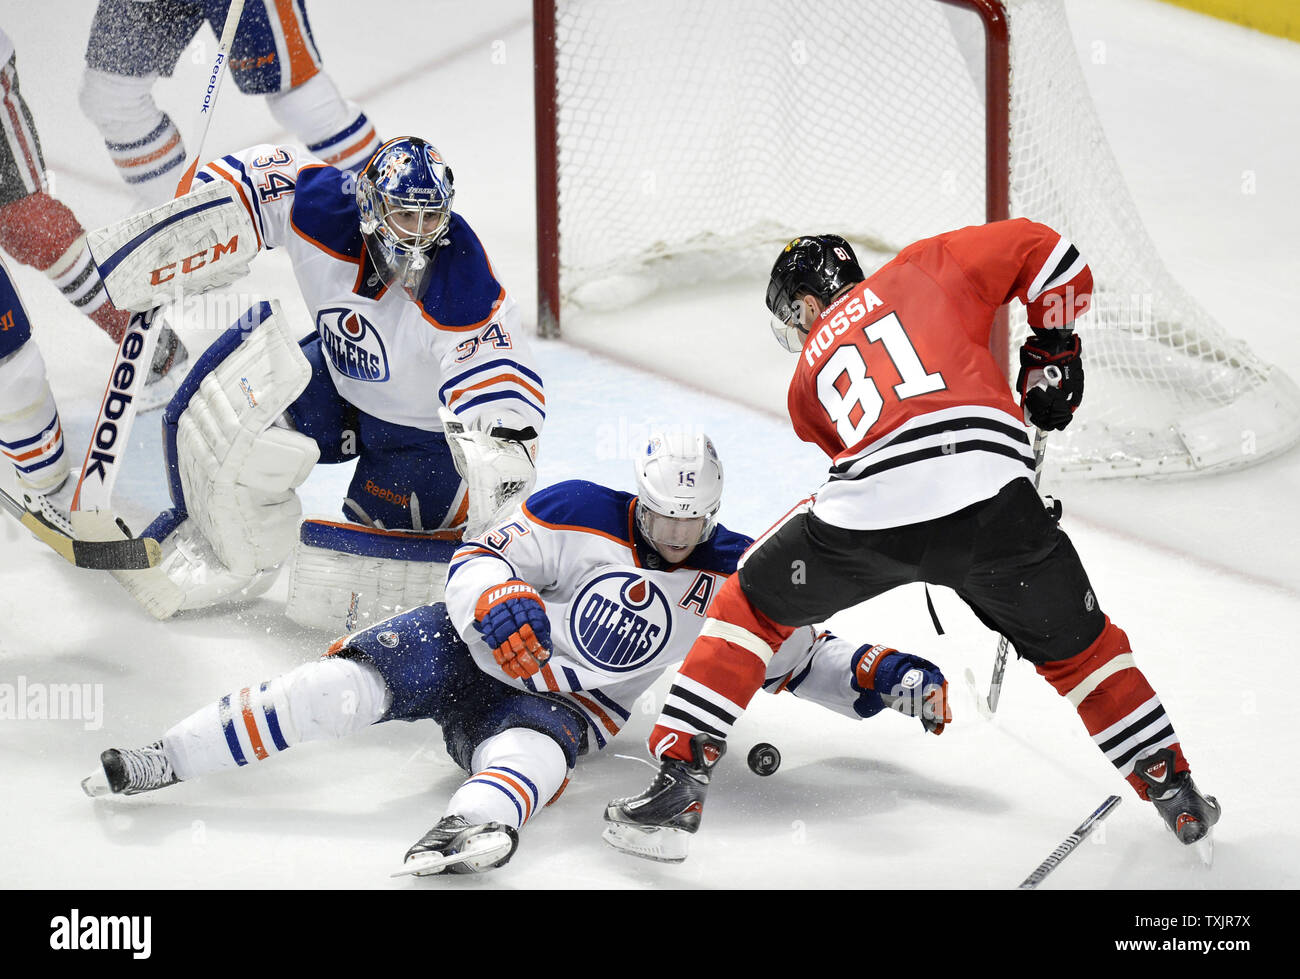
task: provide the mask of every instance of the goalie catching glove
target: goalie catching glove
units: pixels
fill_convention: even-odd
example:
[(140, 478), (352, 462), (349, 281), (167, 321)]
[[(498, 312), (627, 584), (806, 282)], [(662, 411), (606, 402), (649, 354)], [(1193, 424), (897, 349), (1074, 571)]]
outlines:
[[(1074, 412), (1081, 403), (1084, 389), (1084, 373), (1081, 358), (1081, 340), (1074, 332), (1060, 329), (1035, 329), (1020, 349), (1020, 369), (1016, 385), (1020, 395), (1026, 423), (1045, 431), (1063, 430), (1070, 422)], [(1053, 365), (1061, 372), (1059, 384), (1053, 386), (1044, 378), (1044, 370)]]
[(531, 585), (516, 577), (483, 592), (476, 605), (474, 627), (482, 634), (496, 661), (509, 677), (519, 679), (534, 675), (549, 658), (551, 642), (549, 622), (542, 599)]
[(865, 693), (857, 709), (862, 716), (869, 717), (887, 707), (898, 711), (907, 716), (919, 718), (926, 731), (937, 735), (942, 734), (946, 724), (953, 720), (948, 699), (948, 683), (938, 666), (920, 657), (878, 645), (864, 649), (854, 668), (856, 683)]
[(465, 540), (476, 537), (497, 522), (504, 512), (527, 497), (536, 482), (535, 454), (538, 435), (532, 427), (513, 428), (504, 423), (507, 419), (476, 419), (472, 428), (448, 409), (442, 408), (439, 413), (455, 466), (466, 485), (468, 511), (464, 531)]

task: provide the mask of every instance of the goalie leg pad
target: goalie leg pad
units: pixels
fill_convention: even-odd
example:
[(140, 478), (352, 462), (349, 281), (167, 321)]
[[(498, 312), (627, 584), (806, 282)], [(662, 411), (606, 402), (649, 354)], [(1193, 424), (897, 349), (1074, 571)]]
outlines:
[(163, 556), (157, 566), (142, 571), (116, 571), (112, 573), (125, 590), (155, 618), (165, 620), (178, 612), (204, 608), (220, 603), (251, 601), (268, 591), (279, 573), (276, 568), (244, 574), (234, 572), (224, 565), (192, 520), (185, 519), (175, 511), (166, 511), (141, 535), (160, 540)]
[(192, 518), (224, 566), (237, 575), (251, 575), (282, 562), (292, 549), (301, 508), (295, 489), (307, 477), (320, 455), (315, 442), (302, 434), (272, 427), (307, 384), (311, 372), (276, 303), (262, 303), (260, 322), (242, 337), (229, 330), (198, 362), (163, 416), (173, 501)]
[(449, 562), (459, 544), (459, 540), (314, 520), (302, 522), (291, 562), (286, 615), (301, 626), (348, 634), (418, 606), (441, 601)]

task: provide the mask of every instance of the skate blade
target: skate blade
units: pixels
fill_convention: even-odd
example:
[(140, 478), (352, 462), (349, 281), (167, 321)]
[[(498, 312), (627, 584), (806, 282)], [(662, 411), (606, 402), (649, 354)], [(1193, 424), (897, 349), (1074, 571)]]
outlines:
[(80, 784), (84, 793), (91, 798), (97, 798), (113, 794), (103, 770), (101, 769), (83, 779)]
[(1212, 831), (1199, 840), (1186, 846), (1196, 855), (1201, 865), (1208, 869), (1213, 865), (1214, 848), (1213, 843), (1213, 836)]
[(608, 823), (602, 834), (602, 839), (617, 850), (645, 859), (665, 863), (682, 863), (688, 855), (691, 834), (683, 830), (661, 827), (645, 828), (623, 823)]
[(154, 411), (167, 405), (175, 394), (188, 371), (185, 367), (186, 361), (175, 365), (165, 376), (145, 387), (137, 397), (137, 415)]
[(409, 876), (426, 876), (439, 873), (453, 863), (468, 862), (478, 870), (488, 869), (488, 865), (509, 853), (512, 845), (510, 837), (503, 832), (486, 833), (474, 839), (462, 850), (452, 854), (430, 853), (413, 857), (406, 862), (401, 869), (390, 874), (390, 878)]

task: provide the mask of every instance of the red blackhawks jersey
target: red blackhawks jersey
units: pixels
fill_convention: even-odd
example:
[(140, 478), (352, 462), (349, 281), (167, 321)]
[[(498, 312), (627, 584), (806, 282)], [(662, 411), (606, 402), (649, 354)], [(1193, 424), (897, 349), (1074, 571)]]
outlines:
[(1007, 379), (989, 348), (995, 313), (1014, 297), (1025, 305), (1032, 327), (1067, 328), (1088, 306), (1093, 277), (1074, 245), (1045, 225), (1018, 219), (961, 229), (911, 244), (889, 263), (829, 306), (812, 326), (788, 394), (789, 416), (800, 439), (819, 445), (833, 460), (829, 478), (817, 495), (813, 513), (833, 525), (856, 529), (878, 529), (933, 519), (992, 496), (1014, 478), (1033, 474), (1034, 462), (1028, 431)]

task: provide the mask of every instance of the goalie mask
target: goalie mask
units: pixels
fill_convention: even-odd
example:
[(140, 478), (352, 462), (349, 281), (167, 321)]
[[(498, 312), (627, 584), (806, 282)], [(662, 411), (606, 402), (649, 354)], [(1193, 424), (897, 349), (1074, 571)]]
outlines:
[(401, 137), (385, 142), (367, 164), (357, 181), (356, 197), (360, 215), (360, 227), (369, 255), (387, 285), (399, 285), (418, 301), (428, 286), (436, 251), (444, 243), (452, 213), (453, 175), (434, 146), (419, 137)]
[(779, 343), (790, 352), (800, 352), (810, 327), (802, 319), (806, 306), (797, 299), (801, 293), (812, 294), (826, 307), (842, 288), (864, 281), (865, 276), (849, 243), (839, 235), (827, 234), (795, 238), (787, 244), (772, 268), (766, 299), (767, 307), (774, 317), (771, 327)]
[(675, 564), (686, 559), (694, 548), (712, 537), (720, 508), (723, 483), (723, 470), (711, 440), (703, 434), (688, 438), (680, 434), (652, 433), (646, 448), (636, 462), (637, 501), (636, 518), (641, 535), (668, 561)]

